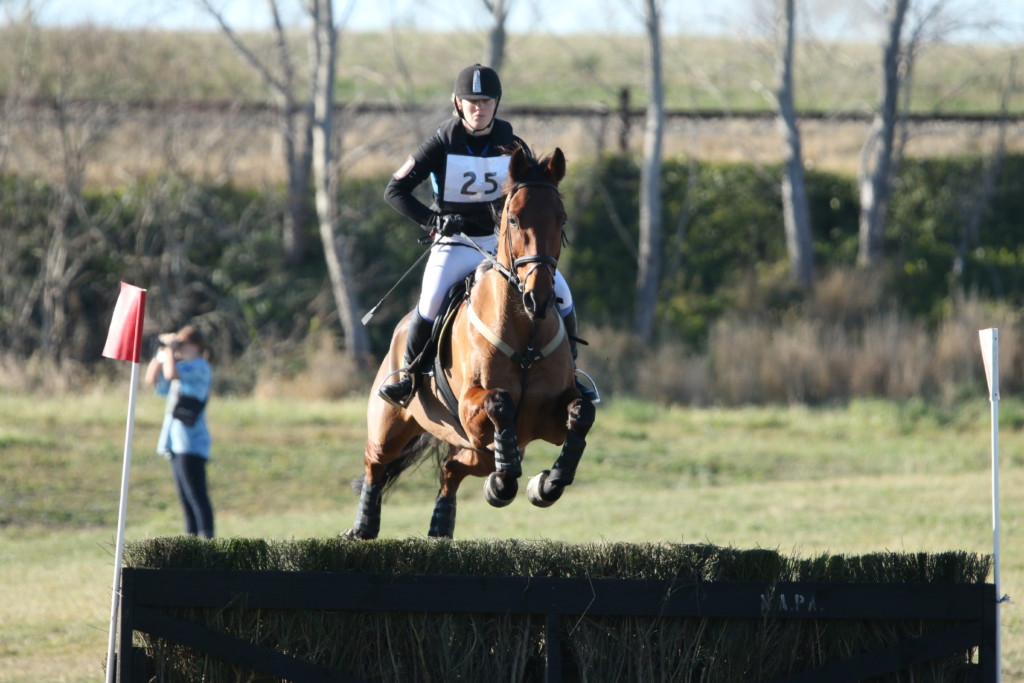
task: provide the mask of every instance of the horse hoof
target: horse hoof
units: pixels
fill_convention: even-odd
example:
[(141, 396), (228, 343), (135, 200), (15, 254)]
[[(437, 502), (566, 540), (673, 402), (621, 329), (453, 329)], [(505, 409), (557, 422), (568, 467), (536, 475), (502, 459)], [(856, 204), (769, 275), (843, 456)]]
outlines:
[(564, 486), (549, 486), (550, 490), (545, 494), (546, 483), (550, 474), (550, 470), (544, 470), (533, 477), (529, 480), (527, 488), (527, 493), (529, 501), (535, 506), (543, 508), (549, 507), (557, 501), (561, 496), (564, 490)]
[(514, 499), (518, 492), (518, 480), (513, 478), (505, 479), (495, 472), (490, 474), (484, 483), (484, 492), (485, 500), (491, 505), (495, 507), (504, 507), (510, 504)]
[(369, 540), (362, 535), (355, 529), (351, 528), (338, 534), (342, 540)]

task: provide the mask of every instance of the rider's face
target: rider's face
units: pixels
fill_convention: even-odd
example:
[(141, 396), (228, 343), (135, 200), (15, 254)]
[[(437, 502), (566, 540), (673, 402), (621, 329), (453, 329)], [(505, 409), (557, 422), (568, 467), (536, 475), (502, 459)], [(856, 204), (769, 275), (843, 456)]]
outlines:
[(497, 100), (492, 98), (486, 99), (476, 99), (470, 100), (464, 99), (460, 99), (460, 104), (464, 119), (468, 129), (477, 131), (485, 129), (490, 125), (495, 115)]

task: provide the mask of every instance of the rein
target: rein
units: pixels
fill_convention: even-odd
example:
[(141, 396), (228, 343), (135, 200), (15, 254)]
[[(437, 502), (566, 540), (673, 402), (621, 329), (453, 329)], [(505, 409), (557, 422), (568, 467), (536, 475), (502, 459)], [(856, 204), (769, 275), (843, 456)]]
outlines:
[[(553, 277), (559, 260), (555, 257), (541, 254), (521, 257), (513, 260), (509, 268), (499, 262), (495, 256), (484, 249), (471, 240), (458, 244), (476, 249), (491, 266), (495, 269), (513, 286), (522, 294), (525, 288), (524, 280), (518, 276), (518, 269), (524, 265), (535, 264), (527, 273), (526, 279), (540, 266), (549, 266)], [(505, 213), (512, 198), (518, 190), (528, 187), (542, 187), (558, 191), (557, 185), (546, 181), (527, 181), (515, 184), (506, 196), (505, 203)], [(510, 230), (506, 227), (505, 233), (507, 250), (511, 258), (512, 250)], [(564, 231), (562, 237), (564, 244), (565, 238)]]
[[(467, 304), (467, 310), (470, 321), (476, 330), (496, 348), (507, 356), (524, 370), (523, 381), (525, 386), (525, 372), (535, 363), (550, 355), (559, 347), (566, 335), (564, 323), (559, 315), (554, 316), (558, 319), (559, 328), (553, 339), (540, 349), (534, 347), (537, 325), (536, 319), (531, 326), (530, 339), (525, 350), (519, 352), (487, 327), (475, 311), (470, 300)], [(553, 278), (559, 261), (556, 257), (541, 254), (521, 257), (513, 260), (510, 268), (506, 268), (493, 256), (487, 253), (474, 243), (473, 244), (510, 284), (522, 294), (525, 288), (525, 281), (518, 276), (518, 269), (523, 266), (533, 264), (526, 277), (542, 266), (550, 267)], [(529, 187), (539, 187), (552, 189), (558, 192), (557, 185), (546, 181), (527, 181), (515, 184), (507, 195), (503, 212), (507, 217), (507, 211), (510, 201), (518, 190)], [(506, 221), (506, 248), (511, 259), (513, 251), (510, 230)]]
[[(506, 342), (485, 323), (475, 311), (467, 289), (467, 296), (464, 302), (469, 321), (475, 330), (493, 346), (521, 368), (521, 391), (525, 395), (530, 368), (556, 351), (567, 336), (565, 325), (560, 315), (554, 315), (558, 322), (558, 330), (552, 339), (540, 349), (535, 348), (536, 337), (538, 330), (538, 320), (533, 320), (526, 348), (520, 352)], [(518, 275), (518, 268), (533, 264), (527, 274), (527, 278), (537, 268), (544, 266), (550, 267), (553, 278), (556, 271), (558, 258), (548, 255), (525, 256), (512, 260), (511, 267), (505, 267), (491, 254), (470, 239), (462, 245), (474, 247), (491, 266), (512, 286), (522, 295), (525, 289), (525, 283)], [(442, 395), (450, 412), (457, 417), (458, 413), (455, 398), (447, 384), (443, 369), (438, 365), (435, 375)], [(507, 216), (507, 209), (512, 198), (518, 190), (528, 187), (542, 187), (558, 191), (557, 184), (545, 181), (528, 181), (515, 184), (505, 198), (503, 214)], [(509, 226), (506, 218), (506, 247), (511, 260), (513, 251)], [(565, 236), (563, 230), (562, 239), (564, 244)]]

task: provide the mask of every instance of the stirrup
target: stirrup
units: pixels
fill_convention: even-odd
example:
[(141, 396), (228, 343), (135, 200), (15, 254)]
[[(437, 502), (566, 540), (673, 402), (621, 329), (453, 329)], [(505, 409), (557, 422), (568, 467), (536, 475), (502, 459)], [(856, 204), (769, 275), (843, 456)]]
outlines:
[[(416, 394), (418, 382), (415, 377), (415, 373), (407, 368), (403, 367), (388, 374), (382, 383), (377, 387), (377, 396), (394, 407), (401, 409), (407, 408)], [(385, 388), (401, 382), (401, 378), (396, 382), (388, 382), (393, 375), (404, 373), (411, 383), (411, 389), (403, 399), (397, 399), (390, 396), (385, 392)]]
[[(600, 403), (601, 399), (596, 383), (591, 376), (582, 370), (575, 368), (574, 373), (576, 377), (576, 384), (584, 398), (595, 404)], [(585, 377), (590, 386), (588, 387), (577, 378), (581, 375)]]

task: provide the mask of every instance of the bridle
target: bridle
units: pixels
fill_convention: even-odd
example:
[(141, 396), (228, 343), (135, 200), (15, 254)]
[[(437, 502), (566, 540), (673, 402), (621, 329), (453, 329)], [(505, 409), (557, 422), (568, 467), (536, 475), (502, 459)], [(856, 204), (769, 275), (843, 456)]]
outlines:
[[(471, 302), (467, 302), (468, 315), (471, 323), (481, 335), (523, 369), (522, 380), (522, 389), (525, 393), (528, 371), (533, 364), (554, 353), (565, 339), (566, 331), (561, 316), (555, 316), (558, 323), (558, 330), (555, 335), (543, 348), (537, 349), (535, 345), (538, 328), (538, 320), (534, 318), (525, 350), (519, 352), (487, 327), (474, 310)], [(542, 254), (519, 257), (513, 260), (509, 269), (504, 266), (495, 257), (487, 253), (477, 247), (509, 283), (525, 298), (525, 281), (537, 268), (548, 267), (554, 281), (558, 261), (556, 257)], [(527, 181), (515, 184), (506, 196), (503, 213), (506, 217), (506, 248), (511, 260), (513, 252), (511, 236), (509, 228), (517, 227), (513, 216), (508, 216), (508, 210), (512, 197), (521, 189), (528, 187), (548, 188), (558, 192), (557, 184), (544, 181)], [(524, 280), (518, 277), (518, 268), (531, 265)], [(564, 227), (560, 239), (564, 241)]]
[[(511, 284), (523, 295), (525, 289), (525, 282), (538, 268), (548, 267), (553, 281), (557, 267), (558, 258), (550, 255), (542, 254), (518, 257), (512, 261), (511, 266), (507, 271), (502, 267), (503, 273)], [(557, 184), (545, 181), (526, 181), (515, 184), (507, 195), (503, 212), (507, 217), (507, 226), (505, 231), (506, 249), (511, 260), (513, 254), (511, 232), (510, 228), (518, 228), (518, 222), (517, 218), (507, 214), (510, 203), (515, 194), (521, 189), (531, 187), (537, 187), (550, 189), (558, 193)], [(518, 274), (520, 268), (532, 264), (524, 278), (520, 278)]]

